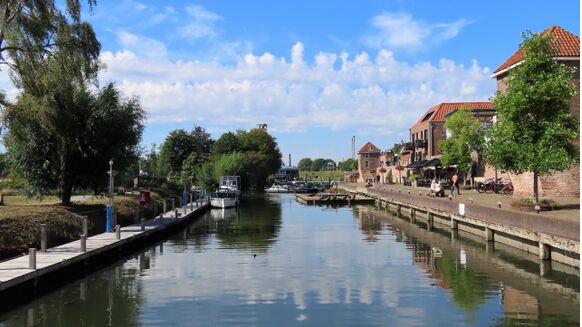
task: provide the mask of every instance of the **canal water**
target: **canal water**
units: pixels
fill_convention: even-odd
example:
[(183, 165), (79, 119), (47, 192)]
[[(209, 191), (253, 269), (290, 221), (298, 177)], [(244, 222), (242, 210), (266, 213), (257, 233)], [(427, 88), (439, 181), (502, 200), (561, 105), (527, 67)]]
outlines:
[(186, 229), (163, 242), (0, 316), (0, 326), (218, 326), (225, 325), (248, 326), (258, 325), (267, 326), (303, 325), (320, 326), (538, 326), (566, 326), (579, 324), (579, 271), (556, 265), (540, 265), (536, 258), (510, 248), (488, 245), (479, 238), (450, 232), (447, 228), (429, 230), (421, 223), (412, 223), (405, 217), (396, 217), (394, 213), (372, 206), (340, 207), (305, 206), (297, 203), (291, 194), (265, 195), (247, 196), (240, 209), (211, 210)]

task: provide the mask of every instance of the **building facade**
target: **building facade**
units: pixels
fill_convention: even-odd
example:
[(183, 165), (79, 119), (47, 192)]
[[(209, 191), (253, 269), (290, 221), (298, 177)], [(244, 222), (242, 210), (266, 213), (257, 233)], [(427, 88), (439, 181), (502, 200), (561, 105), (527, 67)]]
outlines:
[[(578, 119), (580, 118), (580, 41), (579, 37), (558, 26), (552, 26), (539, 34), (543, 35), (551, 32), (555, 46), (559, 49), (555, 59), (567, 66), (574, 67), (576, 71), (571, 81), (577, 91), (570, 104), (570, 109), (573, 115)], [(539, 177), (538, 182), (540, 196), (564, 197), (570, 196), (575, 197), (580, 197), (580, 167), (579, 162), (568, 170), (554, 173), (549, 176)], [(524, 54), (521, 49), (516, 52), (495, 70), (491, 77), (497, 80), (498, 91), (502, 93), (506, 92), (509, 75), (510, 70), (520, 65), (524, 59)], [(509, 175), (514, 185), (514, 197), (529, 197), (533, 192), (533, 173), (526, 173), (517, 175)], [(573, 140), (573, 143), (580, 145), (579, 140)]]
[(368, 180), (375, 180), (377, 176), (376, 170), (381, 167), (384, 163), (380, 159), (381, 154), (381, 150), (371, 142), (367, 142), (358, 152), (358, 165), (359, 177), (358, 182), (364, 183)]

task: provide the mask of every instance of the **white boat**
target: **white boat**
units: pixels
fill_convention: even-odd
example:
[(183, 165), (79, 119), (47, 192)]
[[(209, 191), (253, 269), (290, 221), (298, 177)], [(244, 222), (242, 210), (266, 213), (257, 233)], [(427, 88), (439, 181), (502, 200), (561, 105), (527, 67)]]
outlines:
[(220, 190), (216, 192), (210, 194), (210, 201), (211, 207), (216, 208), (231, 208), (237, 206), (239, 202), (239, 196), (234, 192), (226, 190)]
[(241, 196), (240, 181), (240, 176), (222, 176), (220, 182), (219, 187), (216, 192), (210, 194), (210, 201), (211, 207), (218, 208), (229, 208), (234, 207), (239, 205)]
[(290, 190), (286, 187), (281, 185), (272, 185), (272, 186), (266, 189), (265, 188), (265, 192), (270, 193), (288, 193), (289, 191)]

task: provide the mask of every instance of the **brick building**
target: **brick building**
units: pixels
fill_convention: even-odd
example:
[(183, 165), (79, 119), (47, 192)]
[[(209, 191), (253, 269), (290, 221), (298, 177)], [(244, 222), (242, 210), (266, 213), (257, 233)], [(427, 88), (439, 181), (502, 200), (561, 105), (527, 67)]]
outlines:
[(410, 157), (410, 163), (438, 158), (443, 154), (438, 146), (438, 142), (446, 139), (445, 121), (447, 116), (460, 109), (470, 109), (480, 121), (491, 121), (495, 111), (491, 102), (456, 102), (454, 103), (441, 103), (428, 109), (416, 123), (410, 129), (410, 142), (404, 145), (403, 153), (408, 153)]
[(358, 182), (364, 182), (369, 179), (375, 179), (377, 175), (376, 170), (381, 167), (381, 162), (380, 158), (381, 154), (381, 150), (372, 143), (368, 141), (358, 152), (358, 165), (359, 177)]
[[(570, 110), (576, 118), (580, 119), (580, 38), (573, 34), (558, 26), (553, 26), (540, 33), (542, 35), (552, 33), (555, 45), (558, 49), (556, 59), (565, 65), (577, 68), (571, 83), (576, 87), (577, 94), (572, 100), (570, 106)], [(580, 182), (579, 175), (581, 167), (577, 164), (567, 171), (557, 172), (549, 176), (539, 177), (539, 196), (580, 196)], [(509, 77), (509, 71), (522, 63), (524, 58), (524, 52), (520, 49), (510, 57), (496, 69), (491, 77), (497, 79), (498, 92), (505, 92), (507, 89), (507, 81)], [(529, 197), (533, 192), (533, 174), (529, 173), (517, 175), (511, 175), (515, 191), (513, 196), (520, 197)], [(574, 140), (575, 143), (579, 145), (579, 140)]]

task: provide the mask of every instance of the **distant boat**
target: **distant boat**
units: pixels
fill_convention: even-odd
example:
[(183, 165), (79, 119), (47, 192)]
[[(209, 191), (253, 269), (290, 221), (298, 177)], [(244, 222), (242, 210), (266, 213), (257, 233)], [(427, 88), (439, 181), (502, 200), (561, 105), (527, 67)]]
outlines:
[(265, 192), (270, 193), (288, 193), (289, 191), (290, 190), (286, 187), (282, 185), (274, 185), (270, 187), (266, 189), (265, 188)]
[(219, 187), (216, 192), (211, 193), (210, 197), (210, 201), (211, 207), (218, 208), (229, 208), (237, 206), (240, 204), (241, 193), (240, 186), (240, 176), (222, 176), (221, 178)]

